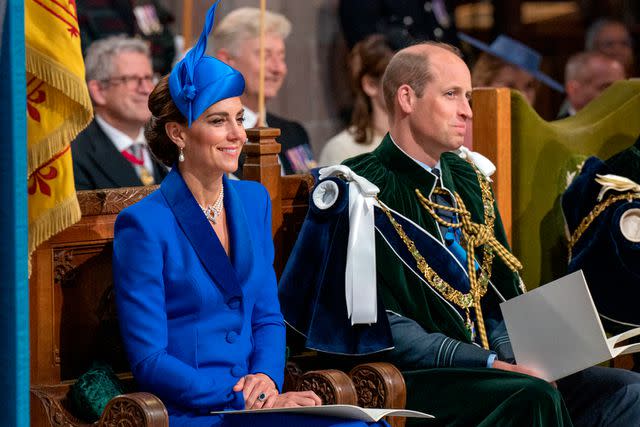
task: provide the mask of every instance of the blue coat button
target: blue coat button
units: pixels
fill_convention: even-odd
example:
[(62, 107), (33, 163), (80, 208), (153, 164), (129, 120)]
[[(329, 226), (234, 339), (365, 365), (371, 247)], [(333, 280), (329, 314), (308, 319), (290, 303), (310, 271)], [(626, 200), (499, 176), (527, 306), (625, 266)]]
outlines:
[(226, 336), (226, 341), (231, 344), (235, 343), (236, 342), (238, 338), (238, 334), (234, 331), (229, 331)]
[(235, 310), (239, 308), (241, 303), (241, 298), (239, 297), (232, 297), (227, 301), (227, 305), (230, 309)]
[(239, 378), (245, 375), (245, 371), (241, 366), (237, 365), (236, 365), (232, 367), (231, 371), (231, 375), (237, 378)]

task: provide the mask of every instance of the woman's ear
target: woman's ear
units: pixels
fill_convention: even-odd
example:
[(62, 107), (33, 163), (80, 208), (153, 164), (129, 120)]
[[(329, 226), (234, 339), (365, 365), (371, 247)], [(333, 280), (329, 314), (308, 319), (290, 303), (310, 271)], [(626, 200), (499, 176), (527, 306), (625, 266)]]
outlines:
[(170, 140), (180, 148), (184, 148), (186, 144), (185, 135), (185, 131), (184, 126), (176, 122), (169, 122), (165, 124), (165, 131)]
[(381, 89), (379, 78), (377, 79), (365, 73), (361, 80), (361, 86), (364, 93), (370, 98), (376, 97)]

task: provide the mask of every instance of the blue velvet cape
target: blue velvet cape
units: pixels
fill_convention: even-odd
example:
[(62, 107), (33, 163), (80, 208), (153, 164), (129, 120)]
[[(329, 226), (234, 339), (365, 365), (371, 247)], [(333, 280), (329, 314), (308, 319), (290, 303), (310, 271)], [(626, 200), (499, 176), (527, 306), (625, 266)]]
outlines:
[[(327, 178), (337, 184), (339, 189), (338, 199), (329, 208), (321, 209), (310, 199), (310, 207), (297, 241), (279, 283), (279, 298), (286, 322), (306, 338), (305, 344), (307, 348), (335, 354), (364, 355), (393, 348), (393, 341), (382, 298), (378, 296), (378, 315), (376, 323), (369, 325), (352, 325), (348, 318), (345, 297), (345, 275), (349, 229), (349, 196), (348, 183), (338, 178)], [(407, 218), (394, 212), (392, 214), (422, 254), (429, 254), (430, 265), (455, 288), (466, 293), (469, 289), (468, 277), (464, 266), (446, 249), (444, 245)], [(419, 277), (423, 274), (418, 270), (414, 259), (382, 210), (375, 207), (375, 222), (376, 232), (391, 249), (396, 257)], [(450, 305), (451, 309), (458, 312), (460, 317), (466, 314), (456, 306)]]
[[(640, 311), (637, 306), (640, 299), (640, 243), (631, 242), (620, 232), (620, 217), (630, 209), (640, 209), (640, 201), (636, 200), (631, 202), (624, 200), (616, 202), (599, 215), (573, 247), (573, 256), (568, 265), (568, 271), (573, 272), (582, 269), (597, 308), (604, 321), (604, 325), (614, 333), (631, 325), (640, 325)], [(595, 181), (596, 174), (613, 174), (625, 176), (637, 182), (640, 175), (640, 170), (629, 170), (631, 165), (640, 166), (640, 152), (637, 147), (631, 147), (606, 162), (594, 157), (589, 158), (585, 163), (580, 174), (575, 179), (562, 196), (562, 206), (569, 232), (573, 233), (583, 219), (597, 205), (597, 196), (602, 186)], [(609, 191), (604, 198), (618, 193)]]

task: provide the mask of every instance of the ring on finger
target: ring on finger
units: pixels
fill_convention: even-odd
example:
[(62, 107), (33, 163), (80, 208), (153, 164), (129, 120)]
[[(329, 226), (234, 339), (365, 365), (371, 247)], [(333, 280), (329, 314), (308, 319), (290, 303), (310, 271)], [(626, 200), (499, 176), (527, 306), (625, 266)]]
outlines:
[(267, 396), (263, 391), (262, 394), (261, 392), (257, 398), (257, 401), (262, 402), (266, 400)]

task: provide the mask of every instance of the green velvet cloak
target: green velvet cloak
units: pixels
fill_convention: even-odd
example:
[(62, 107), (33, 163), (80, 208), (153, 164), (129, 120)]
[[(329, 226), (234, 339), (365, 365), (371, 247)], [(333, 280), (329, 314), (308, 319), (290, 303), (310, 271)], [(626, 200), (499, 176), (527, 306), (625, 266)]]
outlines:
[[(570, 426), (571, 422), (562, 398), (557, 390), (544, 381), (523, 375), (486, 368), (433, 368), (403, 372), (407, 385), (407, 408), (433, 413), (440, 422), (435, 425), (530, 426)], [(425, 197), (429, 197), (435, 184), (435, 177), (398, 148), (387, 134), (380, 146), (373, 152), (347, 160), (344, 164), (379, 187), (381, 201), (418, 224), (434, 236), (439, 236), (437, 223), (419, 203), (414, 190), (419, 189)], [(466, 342), (471, 342), (459, 315), (431, 291), (400, 261), (377, 234), (376, 253), (379, 291), (386, 309), (415, 320), (428, 333), (440, 332), (451, 338)], [(475, 222), (484, 222), (484, 214), (478, 178), (473, 168), (464, 160), (452, 153), (446, 153), (441, 157), (439, 166), (444, 186), (460, 195)], [(518, 277), (496, 256), (494, 260), (491, 281), (504, 298), (509, 299), (519, 294)], [(483, 314), (497, 313), (499, 297), (490, 289), (483, 299)], [(507, 248), (506, 236), (498, 214), (495, 223), (496, 238)], [(480, 263), (482, 250), (476, 250), (477, 258)], [(428, 254), (422, 254), (429, 263)]]
[[(401, 213), (435, 236), (439, 236), (437, 223), (420, 204), (414, 191), (418, 188), (425, 197), (429, 197), (434, 187), (435, 181), (433, 175), (401, 151), (387, 135), (381, 144), (374, 152), (356, 157), (345, 162), (355, 173), (368, 179), (380, 189), (379, 198), (391, 208)], [(452, 338), (469, 342), (464, 323), (451, 307), (438, 298), (400, 262), (388, 262), (397, 258), (388, 246), (382, 243), (381, 237), (377, 236), (376, 254), (378, 274), (378, 284), (386, 309), (413, 319), (429, 332), (440, 332)], [(484, 223), (484, 213), (478, 178), (473, 168), (464, 160), (452, 153), (445, 153), (440, 160), (440, 167), (443, 184), (450, 190), (459, 194), (470, 212), (474, 222)], [(496, 255), (493, 265), (491, 281), (506, 300), (519, 294), (518, 277), (507, 268), (500, 258)], [(498, 309), (498, 296), (490, 289), (483, 299), (483, 312), (491, 313)], [(498, 214), (495, 222), (496, 238), (508, 249), (506, 237)], [(476, 257), (481, 263), (483, 250), (476, 249)], [(429, 263), (428, 254), (422, 254)]]

